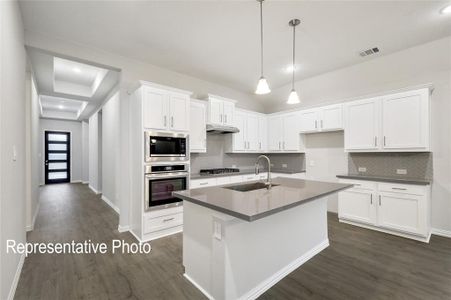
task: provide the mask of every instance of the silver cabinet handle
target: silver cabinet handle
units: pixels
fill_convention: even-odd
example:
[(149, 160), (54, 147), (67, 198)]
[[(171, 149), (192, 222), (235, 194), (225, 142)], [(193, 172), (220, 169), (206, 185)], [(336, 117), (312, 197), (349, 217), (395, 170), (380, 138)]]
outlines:
[(370, 194), (370, 203), (372, 206), (373, 202), (373, 194)]
[(379, 195), (379, 206), (381, 206), (381, 195)]
[(263, 148), (261, 146), (261, 142), (259, 142), (259, 149)]
[(283, 143), (283, 148), (285, 151), (285, 140)]
[(374, 139), (375, 147), (377, 147), (377, 136), (375, 136)]
[(227, 114), (225, 114), (224, 117), (225, 121), (223, 122), (227, 123)]
[(391, 189), (396, 190), (404, 190), (404, 191), (408, 189), (404, 188), (398, 188), (394, 187)]
[(220, 121), (222, 124), (223, 120), (223, 116), (224, 115), (220, 114)]
[(163, 222), (167, 222), (175, 219), (173, 216), (172, 218), (168, 218), (163, 220)]
[(383, 139), (383, 145), (386, 146), (386, 136), (384, 136)]
[(164, 127), (168, 126), (167, 125), (167, 116), (164, 116)]
[(199, 183), (199, 185), (207, 185), (209, 183), (207, 182), (203, 182)]
[(315, 120), (315, 129), (317, 129), (317, 120)]
[(175, 117), (171, 116), (171, 126), (173, 129), (174, 125), (174, 118)]
[(321, 119), (320, 124), (321, 130), (323, 127), (323, 119), (322, 121)]
[(281, 142), (279, 141), (278, 147), (279, 145), (279, 151), (281, 148)]

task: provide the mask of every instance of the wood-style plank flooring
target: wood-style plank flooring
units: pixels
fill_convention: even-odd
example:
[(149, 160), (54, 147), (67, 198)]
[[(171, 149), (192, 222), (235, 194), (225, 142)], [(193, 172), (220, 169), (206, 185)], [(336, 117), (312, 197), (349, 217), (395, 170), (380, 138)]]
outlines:
[[(335, 214), (329, 214), (330, 247), (290, 274), (261, 296), (261, 299), (451, 299), (451, 239), (433, 236), (429, 245), (414, 241), (339, 223)], [(72, 254), (58, 255), (32, 254), (26, 259), (14, 299), (206, 299), (203, 295), (182, 276), (182, 235), (178, 234), (152, 242), (152, 252), (146, 255), (116, 254), (95, 255), (91, 254), (79, 255)], [(64, 242), (89, 240), (110, 243), (112, 239), (122, 239), (130, 243), (135, 241), (131, 234), (117, 232), (118, 215), (84, 184), (61, 184), (41, 187), (41, 204), (34, 231), (28, 233), (28, 242)]]

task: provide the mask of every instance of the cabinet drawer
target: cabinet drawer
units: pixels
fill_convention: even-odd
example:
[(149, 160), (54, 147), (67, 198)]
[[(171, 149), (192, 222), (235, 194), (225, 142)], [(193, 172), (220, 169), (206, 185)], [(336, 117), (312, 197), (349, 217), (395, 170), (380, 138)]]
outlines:
[(239, 183), (243, 181), (243, 180), (242, 176), (238, 175), (239, 176), (230, 176), (229, 179), (229, 183)]
[(349, 190), (352, 190), (354, 189), (359, 190), (376, 190), (377, 186), (377, 183), (369, 181), (356, 180), (348, 179), (339, 179), (339, 183), (353, 184), (355, 186)]
[(150, 218), (148, 217), (144, 219), (144, 234), (162, 230), (182, 225), (183, 223), (183, 213), (177, 213), (179, 214), (168, 215), (160, 217), (154, 218)]
[(258, 175), (252, 174), (248, 174), (250, 175), (243, 175), (242, 178), (243, 181), (252, 181), (257, 180), (259, 179)]
[(231, 180), (231, 177), (220, 177), (215, 180), (217, 180), (216, 184), (219, 185), (229, 184)]
[(205, 179), (199, 179), (191, 180), (190, 185), (190, 187), (191, 189), (205, 187), (217, 185), (217, 178), (207, 178)]
[(379, 191), (382, 192), (400, 193), (407, 194), (423, 196), (427, 195), (428, 187), (413, 185), (399, 184), (383, 183), (379, 183)]

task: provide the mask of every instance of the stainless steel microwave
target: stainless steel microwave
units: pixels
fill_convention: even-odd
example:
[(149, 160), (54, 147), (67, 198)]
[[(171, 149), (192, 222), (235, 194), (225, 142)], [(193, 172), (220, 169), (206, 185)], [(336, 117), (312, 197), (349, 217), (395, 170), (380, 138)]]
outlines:
[(145, 131), (145, 162), (166, 162), (189, 161), (189, 135), (185, 133), (161, 132), (153, 131)]

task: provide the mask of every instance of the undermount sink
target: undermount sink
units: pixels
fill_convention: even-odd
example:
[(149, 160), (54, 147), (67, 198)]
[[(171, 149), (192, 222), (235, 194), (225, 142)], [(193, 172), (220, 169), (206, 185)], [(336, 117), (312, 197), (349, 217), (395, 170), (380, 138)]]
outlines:
[[(256, 183), (242, 184), (230, 186), (226, 186), (223, 188), (237, 191), (244, 192), (256, 190), (261, 189), (266, 189), (267, 187), (267, 185), (263, 182), (254, 182)], [(273, 184), (270, 186), (275, 187), (273, 186), (277, 186), (280, 184)]]

